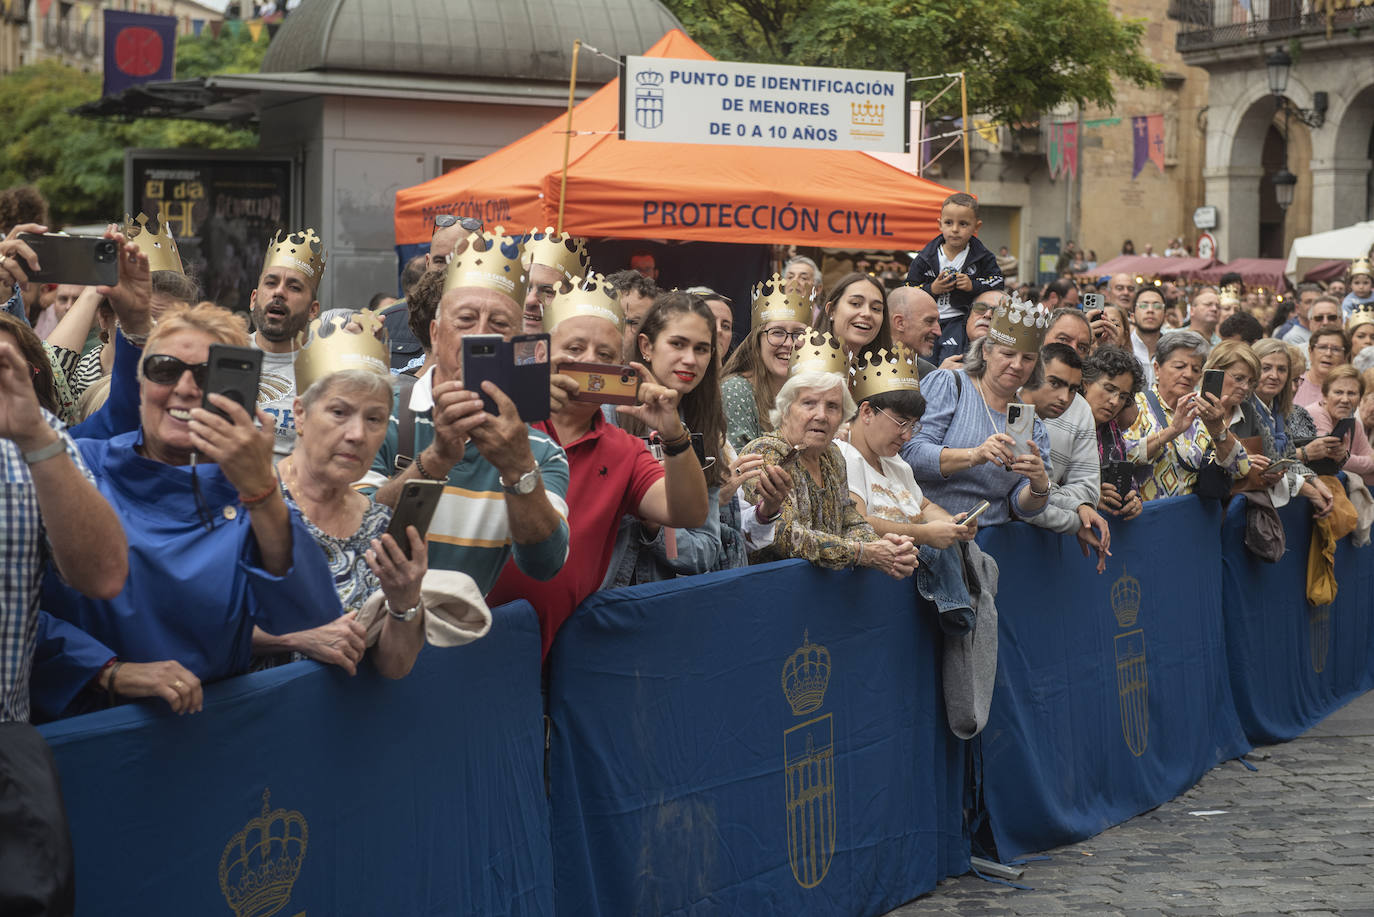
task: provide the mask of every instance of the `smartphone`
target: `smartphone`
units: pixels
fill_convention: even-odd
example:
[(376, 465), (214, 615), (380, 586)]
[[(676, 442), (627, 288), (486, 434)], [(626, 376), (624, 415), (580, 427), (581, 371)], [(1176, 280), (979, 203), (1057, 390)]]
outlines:
[(101, 237), (22, 233), (17, 237), (32, 248), (40, 264), (39, 270), (33, 271), (25, 260), (19, 259), (21, 269), (25, 271), (30, 282), (114, 286), (118, 281), (118, 246), (114, 240)]
[(1267, 468), (1265, 473), (1281, 471), (1285, 471), (1291, 466), (1297, 464), (1297, 460), (1290, 458), (1284, 458), (1272, 462)]
[(547, 419), (550, 414), (550, 392), (549, 335), (545, 333), (518, 335), (508, 342), (499, 334), (465, 335), (462, 340), (462, 367), (464, 388), (481, 394), (484, 410), (493, 416), (499, 413), (496, 403), (481, 387), (482, 382), (491, 381), (514, 403), (522, 421), (528, 423)]
[(984, 500), (965, 516), (958, 524), (965, 525), (976, 521), (978, 517), (982, 515), (990, 506), (990, 501)]
[(1103, 294), (1097, 293), (1085, 293), (1081, 295), (1081, 307), (1085, 313), (1090, 313), (1102, 309), (1104, 305), (1104, 298)]
[(1007, 413), (1006, 432), (1016, 441), (1012, 451), (1017, 456), (1031, 453), (1030, 445), (1033, 441), (1033, 427), (1035, 416), (1034, 406), (1021, 403), (1010, 403), (1007, 407)]
[(1210, 394), (1215, 396), (1220, 399), (1224, 382), (1225, 374), (1223, 370), (1215, 369), (1205, 371), (1201, 390), (1203, 394)]
[(1123, 461), (1108, 461), (1102, 468), (1102, 482), (1113, 486), (1120, 498), (1124, 499), (1134, 486), (1134, 463)]
[(406, 531), (407, 526), (415, 526), (423, 540), (445, 489), (445, 481), (406, 481), (403, 487), (387, 529), (401, 548), (407, 559), (411, 559), (410, 544)]
[(260, 350), (216, 343), (209, 346), (207, 377), (202, 399), (202, 407), (228, 419), (227, 413), (211, 405), (209, 395), (213, 393), (226, 396), (240, 405), (253, 417), (255, 412), (259, 388), (263, 354)]
[(1343, 445), (1347, 447), (1351, 444), (1347, 441), (1353, 434), (1355, 420), (1353, 416), (1337, 421), (1329, 435), (1341, 440)]
[(558, 372), (575, 379), (579, 386), (579, 393), (571, 400), (583, 402), (629, 405), (637, 404), (639, 387), (642, 381), (637, 369), (627, 365), (571, 362), (559, 365)]

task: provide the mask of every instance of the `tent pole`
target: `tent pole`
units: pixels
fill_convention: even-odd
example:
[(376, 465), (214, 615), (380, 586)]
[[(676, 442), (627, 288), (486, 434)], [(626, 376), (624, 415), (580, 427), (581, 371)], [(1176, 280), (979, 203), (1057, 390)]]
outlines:
[(578, 55), (582, 43), (580, 39), (575, 39), (573, 46), (565, 138), (556, 231), (561, 235), (563, 230), (564, 206), (566, 196), (567, 176), (571, 144), (577, 70)]
[(970, 186), (970, 159), (969, 142), (971, 127), (969, 119), (967, 90), (965, 72), (961, 71), (959, 75), (960, 83), (963, 130), (962, 144), (963, 148), (964, 184), (965, 193), (971, 193)]

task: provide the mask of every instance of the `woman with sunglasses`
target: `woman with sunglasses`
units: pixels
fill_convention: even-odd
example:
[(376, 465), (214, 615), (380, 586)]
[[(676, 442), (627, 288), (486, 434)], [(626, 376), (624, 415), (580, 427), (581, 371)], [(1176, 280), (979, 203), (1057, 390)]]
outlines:
[[(653, 374), (653, 381), (678, 393), (678, 410), (686, 429), (701, 435), (709, 505), (719, 510), (709, 513), (705, 526), (665, 530), (634, 515), (624, 517), (602, 589), (745, 566), (747, 559), (738, 504), (731, 493), (722, 506), (720, 496), (729, 463), (715, 349), (716, 319), (702, 297), (677, 291), (661, 293), (645, 314), (637, 340), (642, 363)], [(630, 432), (643, 435), (649, 431), (632, 418), (614, 414), (616, 422)]]
[(793, 349), (798, 346), (811, 319), (812, 299), (797, 293), (787, 292), (782, 278), (775, 274), (770, 280), (756, 285), (753, 291), (750, 333), (731, 356), (722, 371), (724, 377), (721, 392), (729, 444), (739, 453), (748, 442), (773, 429), (768, 419), (779, 391), (788, 378), (789, 364)]
[(34, 680), (36, 705), (50, 716), (66, 715), (126, 699), (160, 696), (176, 713), (197, 712), (203, 704), (201, 685), (249, 670), (254, 625), (270, 633), (284, 633), (329, 623), (341, 614), (328, 564), (297, 512), (285, 503), (272, 466), (273, 421), (259, 410), (260, 430), (244, 407), (224, 395), (209, 394), (209, 403), (224, 415), (202, 408), (211, 344), (248, 345), (242, 321), (227, 310), (206, 304), (167, 312), (149, 336), (140, 367), (140, 429), (105, 440), (76, 441), (102, 492), (121, 518), (129, 541), (129, 576), (122, 593), (110, 600), (83, 597), (50, 574), (44, 585), (40, 637), (55, 649)]

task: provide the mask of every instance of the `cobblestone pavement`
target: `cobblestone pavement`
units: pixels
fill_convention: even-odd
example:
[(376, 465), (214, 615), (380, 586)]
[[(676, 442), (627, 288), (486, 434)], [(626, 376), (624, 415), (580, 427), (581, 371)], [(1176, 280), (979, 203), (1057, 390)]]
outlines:
[[(1035, 889), (1026, 892), (968, 876), (947, 880), (932, 892), (890, 913), (886, 917), (924, 917), (928, 915), (1109, 915), (1189, 917), (1230, 917), (1234, 915), (1277, 915), (1374, 917), (1374, 695), (1371, 691), (1291, 743), (1257, 748), (1248, 757), (1259, 769), (1252, 773), (1236, 762), (1222, 763), (1183, 796), (1088, 840), (1046, 852), (1052, 859), (1028, 863), (1020, 882)], [(1222, 809), (1225, 814), (1198, 816), (1190, 812)]]

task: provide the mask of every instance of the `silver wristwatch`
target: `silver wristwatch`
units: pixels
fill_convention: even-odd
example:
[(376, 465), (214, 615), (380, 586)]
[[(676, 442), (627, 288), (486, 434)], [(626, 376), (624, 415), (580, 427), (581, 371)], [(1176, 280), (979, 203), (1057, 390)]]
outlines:
[(387, 610), (390, 617), (400, 622), (410, 622), (417, 616), (422, 606), (422, 600), (418, 600), (415, 605), (410, 608), (399, 612), (392, 607), (388, 601), (387, 606)]
[(501, 483), (503, 491), (508, 494), (519, 495), (528, 495), (534, 492), (541, 482), (541, 477), (537, 467), (524, 473), (513, 484), (508, 484), (501, 478)]

